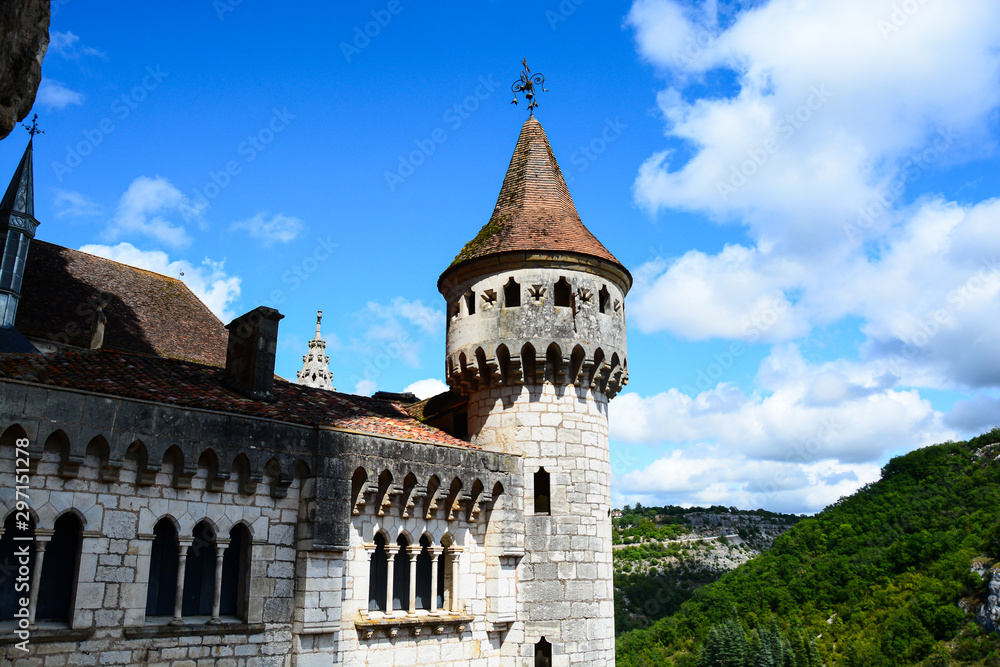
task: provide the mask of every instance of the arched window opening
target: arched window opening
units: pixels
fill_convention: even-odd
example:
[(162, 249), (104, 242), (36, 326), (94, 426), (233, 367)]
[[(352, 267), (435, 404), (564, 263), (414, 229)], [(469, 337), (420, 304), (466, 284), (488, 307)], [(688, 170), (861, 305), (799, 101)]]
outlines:
[(445, 592), (446, 588), (445, 584), (446, 576), (446, 557), (443, 549), (437, 558), (438, 562), (438, 577), (436, 583), (436, 589), (435, 593), (437, 598), (436, 603), (436, 608), (440, 610), (445, 608)]
[(530, 343), (526, 343), (522, 348), (521, 353), (521, 358), (523, 373), (523, 378), (524, 384), (529, 385), (535, 384), (536, 380), (536, 353), (534, 348)]
[(567, 307), (571, 306), (571, 286), (565, 277), (560, 277), (559, 281), (555, 284), (554, 291), (554, 298), (555, 306), (560, 307)]
[(400, 536), (397, 542), (397, 551), (394, 558), (393, 595), (392, 606), (393, 610), (398, 609), (409, 610), (409, 594), (410, 578), (409, 555), (407, 549), (409, 544), (405, 536)]
[(535, 667), (551, 667), (552, 663), (552, 645), (543, 637), (535, 644)]
[(35, 553), (35, 546), (34, 541), (15, 540), (15, 537), (22, 538), (34, 534), (35, 527), (33, 518), (29, 518), (27, 529), (18, 526), (17, 512), (12, 511), (5, 521), (3, 534), (0, 538), (0, 621), (7, 621), (15, 619), (14, 614), (20, 609), (19, 598), (24, 597), (23, 592), (18, 592), (15, 588), (21, 564), (17, 553), (20, 548), (27, 545), (29, 550), (28, 563), (28, 576), (31, 577), (34, 571)]
[(550, 474), (542, 466), (534, 474), (534, 513), (541, 515), (550, 515)]
[(466, 309), (468, 315), (474, 315), (476, 311), (476, 303), (475, 292), (470, 292), (465, 295), (466, 303)]
[(82, 534), (82, 523), (74, 513), (66, 513), (55, 522), (53, 536), (46, 549), (42, 567), (42, 574), (37, 602), (36, 620), (67, 622), (70, 618), (73, 605)]
[(421, 550), (417, 558), (416, 571), (416, 609), (431, 610), (431, 596), (433, 591), (432, 572), (432, 558), (429, 549), (431, 545), (430, 541), (426, 536), (422, 536), (419, 542)]
[(223, 564), (221, 584), (220, 607), (220, 615), (237, 616), (245, 621), (247, 617), (247, 595), (249, 584), (251, 537), (246, 526), (242, 524), (236, 524), (229, 533), (230, 541), (223, 555)]
[(610, 306), (610, 294), (606, 286), (607, 285), (602, 285), (602, 288), (599, 293), (599, 309), (601, 314), (607, 314)]
[(182, 607), (182, 616), (210, 616), (212, 612), (216, 564), (216, 536), (213, 527), (205, 520), (196, 525), (193, 535), (194, 540), (187, 552)]
[(369, 611), (386, 611), (387, 576), (388, 568), (388, 561), (385, 547), (386, 541), (381, 533), (375, 536), (375, 549), (372, 553), (370, 560), (369, 579)]
[(504, 286), (503, 291), (505, 308), (519, 307), (521, 304), (521, 293), (520, 286), (512, 276)]
[(179, 547), (176, 529), (169, 519), (162, 519), (154, 526), (154, 538), (152, 546), (147, 594), (146, 616), (173, 616), (176, 590), (179, 555)]

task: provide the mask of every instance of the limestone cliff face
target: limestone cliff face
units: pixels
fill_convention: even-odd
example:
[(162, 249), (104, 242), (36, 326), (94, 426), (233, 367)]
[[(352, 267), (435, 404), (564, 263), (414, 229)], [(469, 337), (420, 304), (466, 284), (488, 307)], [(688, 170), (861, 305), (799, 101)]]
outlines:
[(977, 622), (990, 632), (1000, 632), (1000, 569), (994, 568), (992, 571), (992, 576), (989, 585), (989, 595), (985, 603), (977, 609), (976, 618)]
[(42, 61), (49, 43), (50, 0), (4, 0), (0, 5), (0, 139), (6, 137), (20, 120), (24, 119), (32, 108), (41, 78)]

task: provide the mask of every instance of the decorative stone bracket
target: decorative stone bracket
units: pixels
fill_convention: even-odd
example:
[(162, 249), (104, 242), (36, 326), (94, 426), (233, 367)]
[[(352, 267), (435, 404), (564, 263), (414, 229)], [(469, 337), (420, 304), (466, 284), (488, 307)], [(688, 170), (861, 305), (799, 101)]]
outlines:
[(383, 632), (387, 638), (397, 638), (402, 631), (404, 636), (441, 635), (447, 632), (454, 632), (460, 636), (474, 620), (475, 616), (467, 615), (450, 614), (438, 616), (437, 615), (394, 617), (378, 619), (370, 619), (362, 618), (354, 623), (362, 639), (368, 640), (374, 638), (378, 632)]

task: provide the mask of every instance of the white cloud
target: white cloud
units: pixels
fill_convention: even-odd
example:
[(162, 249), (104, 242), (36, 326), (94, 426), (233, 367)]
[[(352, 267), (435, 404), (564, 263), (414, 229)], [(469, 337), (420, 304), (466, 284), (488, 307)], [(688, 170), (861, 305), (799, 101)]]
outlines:
[(92, 56), (107, 60), (106, 54), (94, 48), (82, 45), (79, 36), (69, 31), (65, 32), (53, 31), (50, 35), (48, 53), (54, 54), (70, 60), (78, 60), (82, 56)]
[(215, 261), (206, 257), (198, 267), (185, 260), (171, 260), (164, 251), (143, 251), (125, 242), (112, 246), (91, 244), (80, 247), (81, 251), (179, 279), (214, 313), (226, 324), (236, 317), (231, 307), (240, 295), (241, 278), (226, 273), (224, 265), (225, 260)]
[(116, 241), (125, 235), (141, 235), (173, 247), (183, 247), (191, 243), (191, 239), (183, 224), (172, 222), (170, 218), (175, 216), (190, 218), (199, 215), (202, 209), (191, 202), (188, 197), (164, 178), (141, 176), (134, 180), (120, 199), (115, 215), (104, 232), (105, 240)]
[(970, 399), (956, 402), (949, 413), (945, 417), (945, 424), (957, 429), (970, 436), (974, 436), (1000, 426), (1000, 397), (995, 397), (984, 395), (977, 395)]
[(36, 97), (36, 101), (40, 104), (50, 109), (62, 109), (70, 105), (81, 105), (84, 101), (84, 95), (80, 92), (72, 90), (59, 81), (52, 79), (44, 79), (39, 86)]
[(807, 363), (794, 345), (777, 346), (769, 357), (762, 362), (757, 379), (761, 392), (748, 393), (722, 382), (691, 397), (674, 389), (646, 398), (631, 392), (617, 397), (610, 407), (611, 437), (617, 442), (687, 446), (707, 442), (737, 451), (751, 459), (790, 462), (814, 462), (830, 458), (849, 463), (869, 463), (877, 461), (891, 449), (911, 449), (952, 438), (956, 433), (943, 425), (941, 415), (915, 390), (892, 389), (897, 378), (884, 373), (882, 367), (838, 361), (814, 365)]
[(101, 206), (81, 193), (56, 188), (54, 202), (56, 218), (90, 218), (99, 216), (104, 213)]
[(356, 384), (353, 393), (356, 395), (371, 396), (377, 388), (377, 384), (375, 381), (367, 379), (361, 379)]
[(409, 392), (414, 394), (421, 400), (435, 396), (449, 390), (448, 385), (442, 381), (436, 378), (428, 378), (413, 383), (404, 388), (404, 393)]
[(287, 243), (297, 238), (304, 228), (304, 224), (300, 219), (279, 213), (269, 217), (267, 213), (258, 213), (253, 217), (243, 221), (233, 222), (230, 226), (231, 230), (245, 231), (253, 238), (260, 241), (267, 248), (277, 242)]

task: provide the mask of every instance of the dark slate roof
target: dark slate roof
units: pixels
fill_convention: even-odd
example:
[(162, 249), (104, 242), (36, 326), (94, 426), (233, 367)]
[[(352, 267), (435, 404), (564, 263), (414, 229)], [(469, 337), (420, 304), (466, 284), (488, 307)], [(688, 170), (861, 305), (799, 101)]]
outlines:
[(453, 266), (472, 259), (505, 252), (519, 251), (570, 252), (593, 256), (622, 266), (617, 260), (582, 223), (542, 126), (533, 115), (523, 125), (491, 219), (454, 259)]
[(259, 417), (300, 424), (328, 426), (380, 436), (408, 439), (432, 444), (474, 448), (471, 444), (418, 421), (409, 415), (401, 404), (299, 385), (276, 378), (272, 391), (276, 399), (272, 403), (249, 399), (221, 384), (223, 369), (188, 361), (101, 349), (94, 351), (67, 351), (51, 355), (27, 354), (0, 354), (0, 379), (14, 379), (45, 385), (87, 391), (110, 396), (144, 400), (162, 404)]
[(104, 301), (107, 321), (104, 339), (105, 348), (140, 352), (224, 366), (228, 336), (223, 324), (180, 280), (35, 239), (30, 244), (15, 328), (30, 337), (88, 347), (96, 308)]

